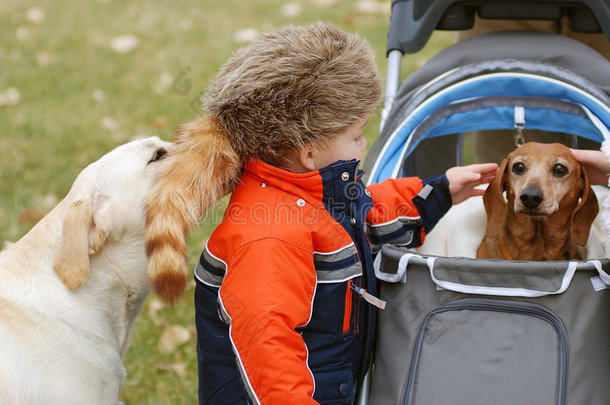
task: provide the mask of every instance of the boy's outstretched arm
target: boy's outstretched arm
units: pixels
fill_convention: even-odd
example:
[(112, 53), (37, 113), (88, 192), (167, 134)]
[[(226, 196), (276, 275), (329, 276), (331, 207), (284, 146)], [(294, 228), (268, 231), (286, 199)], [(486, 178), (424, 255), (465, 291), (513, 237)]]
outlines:
[(464, 201), (472, 196), (483, 195), (485, 190), (475, 188), (476, 186), (489, 183), (495, 176), (499, 166), (495, 163), (484, 163), (480, 164), (474, 164), (466, 166), (458, 166), (448, 169), (445, 174), (449, 182), (449, 189), (453, 204), (457, 204)]

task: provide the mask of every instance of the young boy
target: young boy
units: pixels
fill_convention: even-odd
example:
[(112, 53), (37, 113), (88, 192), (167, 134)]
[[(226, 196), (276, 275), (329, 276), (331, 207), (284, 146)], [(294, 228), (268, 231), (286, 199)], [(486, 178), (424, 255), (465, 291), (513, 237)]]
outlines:
[[(237, 53), (223, 66), (208, 92), (206, 107), (211, 116), (187, 128), (181, 135), (185, 157), (168, 169), (176, 180), (191, 184), (197, 176), (182, 167), (206, 151), (206, 147), (192, 147), (199, 142), (215, 142), (210, 151), (225, 150), (229, 144), (241, 164), (237, 179), (225, 178), (225, 182), (236, 185), (222, 222), (208, 240), (195, 272), (196, 284), (195, 294), (200, 404), (352, 404), (371, 359), (378, 305), (372, 248), (390, 242), (406, 246), (417, 246), (452, 204), (483, 192), (473, 188), (492, 179), (498, 165), (488, 164), (452, 168), (444, 175), (423, 181), (418, 178), (402, 178), (364, 187), (357, 167), (367, 142), (361, 134), (382, 93), (371, 48), (358, 36), (348, 34), (324, 23), (301, 27), (288, 27), (263, 37)], [(164, 238), (152, 238), (146, 243), (153, 262), (160, 263), (154, 256)], [(151, 222), (159, 218), (153, 204), (148, 216)], [(214, 163), (214, 175), (223, 176), (226, 170)], [(161, 191), (175, 190), (161, 179)]]

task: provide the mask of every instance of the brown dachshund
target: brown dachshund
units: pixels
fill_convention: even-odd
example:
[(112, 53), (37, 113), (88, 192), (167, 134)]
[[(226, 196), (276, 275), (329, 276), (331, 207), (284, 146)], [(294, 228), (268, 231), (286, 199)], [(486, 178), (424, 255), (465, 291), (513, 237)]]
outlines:
[(495, 178), (490, 184), (483, 197), (487, 218), (486, 235), (477, 252), (477, 258), (492, 258), (508, 260), (564, 260), (581, 258), (577, 247), (586, 245), (591, 226), (599, 210), (597, 199), (589, 184), (587, 175), (581, 164), (573, 158), (568, 147), (561, 144), (546, 144), (530, 142), (511, 152), (501, 165)]

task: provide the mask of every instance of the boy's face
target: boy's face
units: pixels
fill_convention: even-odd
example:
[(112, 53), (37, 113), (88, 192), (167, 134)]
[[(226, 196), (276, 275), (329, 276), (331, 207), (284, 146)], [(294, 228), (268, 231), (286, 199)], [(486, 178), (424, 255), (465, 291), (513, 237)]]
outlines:
[(340, 134), (336, 135), (327, 148), (317, 150), (313, 158), (314, 160), (315, 169), (320, 169), (340, 160), (351, 160), (353, 159), (360, 160), (363, 152), (367, 145), (367, 140), (362, 134), (368, 120), (367, 118), (362, 118), (357, 121)]

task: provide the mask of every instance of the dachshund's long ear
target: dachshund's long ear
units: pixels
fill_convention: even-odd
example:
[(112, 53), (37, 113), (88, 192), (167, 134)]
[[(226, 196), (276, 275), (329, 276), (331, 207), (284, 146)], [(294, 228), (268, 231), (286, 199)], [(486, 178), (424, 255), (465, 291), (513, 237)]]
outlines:
[(507, 204), (504, 198), (503, 194), (505, 186), (508, 157), (501, 164), (494, 180), (490, 183), (483, 196), (483, 200), (487, 217), (486, 237), (493, 237), (498, 236), (501, 230), (504, 225), (507, 213)]
[(63, 221), (61, 242), (54, 258), (53, 267), (56, 273), (60, 279), (68, 289), (73, 290), (77, 289), (86, 281), (89, 271), (89, 244), (88, 239), (93, 220), (90, 207), (90, 203), (86, 200), (78, 200), (70, 205), (64, 217)]
[(572, 217), (572, 235), (576, 243), (581, 246), (586, 245), (588, 239), (591, 226), (599, 211), (599, 206), (596, 195), (590, 186), (590, 184), (587, 173), (581, 165), (580, 170), (583, 187), (581, 200), (576, 208)]
[(223, 130), (213, 117), (209, 116), (195, 120), (180, 127), (175, 138), (176, 150), (164, 160), (161, 173), (150, 193), (147, 205), (147, 222), (145, 238), (146, 250), (149, 258), (148, 273), (153, 289), (159, 296), (170, 304), (174, 304), (186, 287), (187, 280), (186, 237), (189, 230), (216, 201), (233, 190), (241, 175), (242, 164), (239, 157), (223, 134)]

